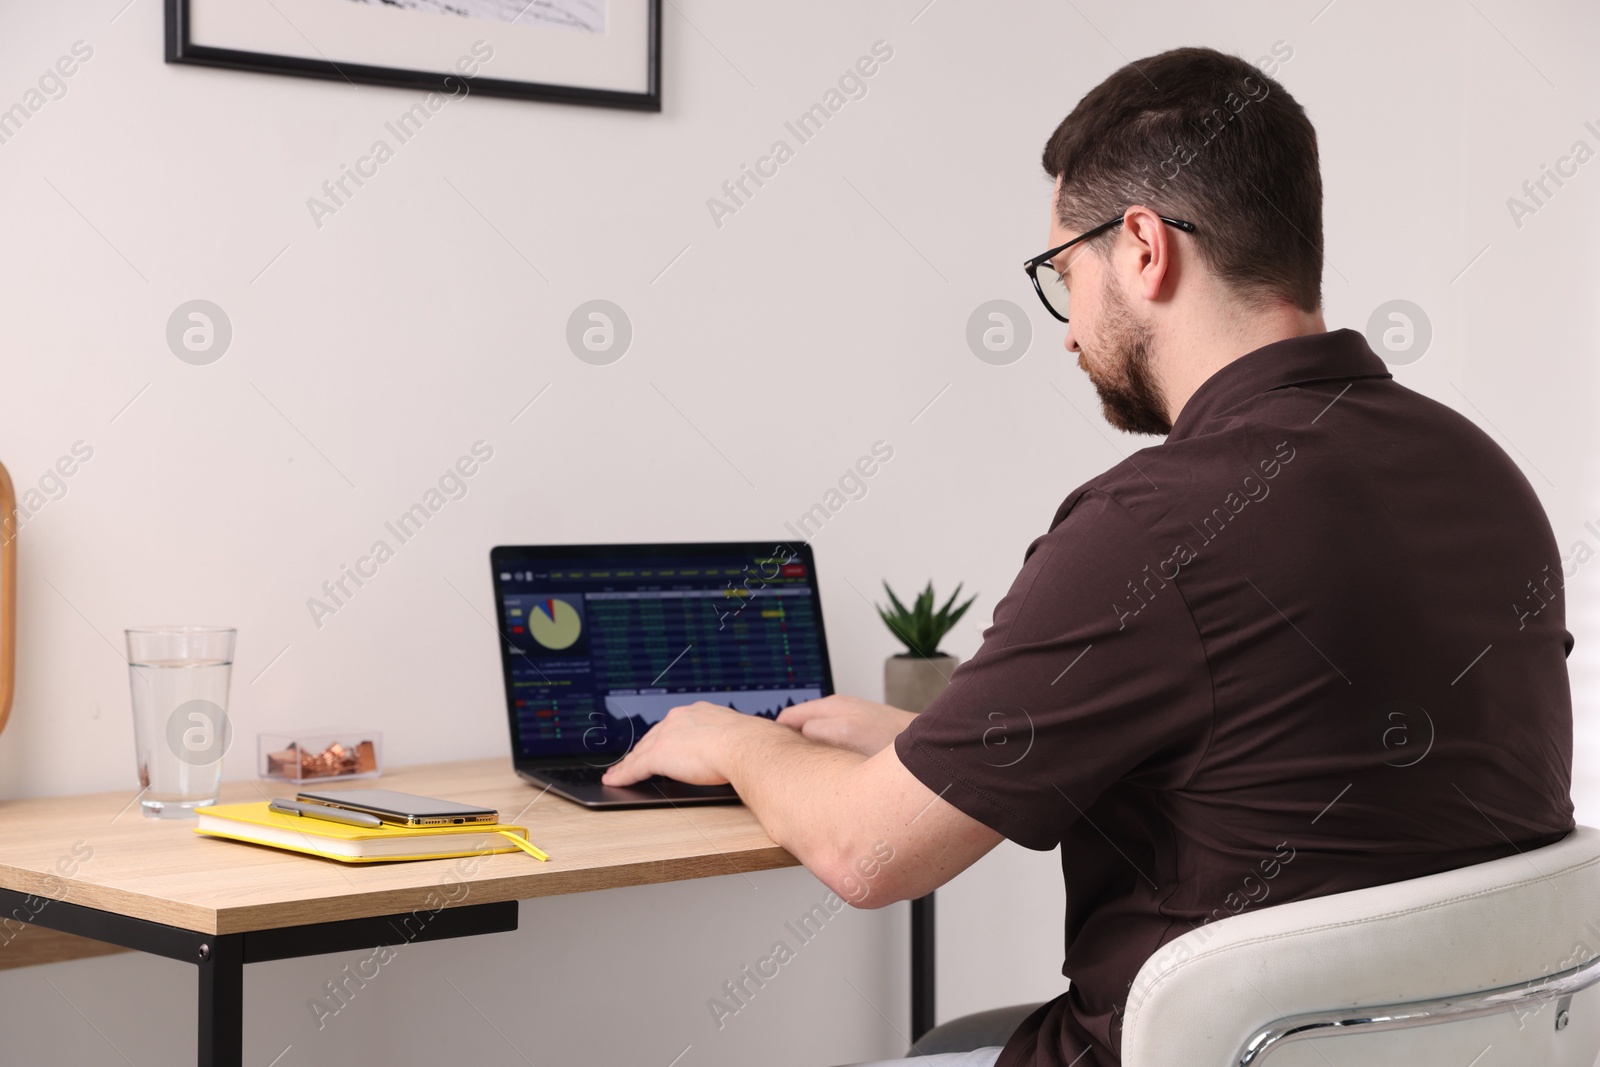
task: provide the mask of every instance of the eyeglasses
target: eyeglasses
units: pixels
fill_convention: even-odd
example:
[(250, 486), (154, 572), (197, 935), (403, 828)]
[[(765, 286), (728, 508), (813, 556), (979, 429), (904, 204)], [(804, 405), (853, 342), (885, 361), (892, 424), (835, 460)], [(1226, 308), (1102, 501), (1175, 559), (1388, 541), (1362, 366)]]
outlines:
[[(1064, 323), (1068, 322), (1069, 292), (1061, 274), (1054, 266), (1052, 260), (1075, 244), (1094, 238), (1125, 220), (1119, 216), (1025, 262), (1024, 268), (1042, 302), (1054, 317)], [(1162, 222), (1189, 233), (1195, 232), (1193, 223), (1158, 215)]]

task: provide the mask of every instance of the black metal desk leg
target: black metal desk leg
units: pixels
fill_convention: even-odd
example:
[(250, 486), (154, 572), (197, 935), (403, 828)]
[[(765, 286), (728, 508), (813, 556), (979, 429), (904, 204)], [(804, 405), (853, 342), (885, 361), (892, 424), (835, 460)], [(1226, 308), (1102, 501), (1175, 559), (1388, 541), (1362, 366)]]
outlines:
[(935, 895), (931, 893), (911, 901), (911, 1026), (913, 1043), (935, 1026), (936, 1016), (935, 979), (936, 970), (935, 949)]
[(239, 933), (208, 938), (198, 949), (199, 1016), (198, 1021), (198, 1067), (242, 1067), (243, 980), (244, 968), (244, 936)]
[[(0, 915), (8, 915), (4, 922), (27, 923), (198, 966), (198, 1067), (242, 1067), (243, 979), (245, 964), (318, 955), (394, 944), (448, 939), (517, 930), (519, 905), (515, 900), (342, 920), (242, 933), (212, 935), (69, 902), (36, 897), (0, 887)], [(7, 940), (16, 933), (0, 929)]]

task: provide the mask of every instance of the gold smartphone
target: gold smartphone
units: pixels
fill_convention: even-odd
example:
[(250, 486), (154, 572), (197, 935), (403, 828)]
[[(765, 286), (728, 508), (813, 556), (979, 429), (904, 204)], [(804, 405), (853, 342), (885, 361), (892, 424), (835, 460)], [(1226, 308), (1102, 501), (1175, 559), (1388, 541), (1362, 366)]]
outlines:
[(498, 811), (491, 809), (382, 789), (352, 789), (327, 791), (299, 791), (295, 797), (299, 801), (370, 814), (387, 824), (414, 827), (498, 823)]

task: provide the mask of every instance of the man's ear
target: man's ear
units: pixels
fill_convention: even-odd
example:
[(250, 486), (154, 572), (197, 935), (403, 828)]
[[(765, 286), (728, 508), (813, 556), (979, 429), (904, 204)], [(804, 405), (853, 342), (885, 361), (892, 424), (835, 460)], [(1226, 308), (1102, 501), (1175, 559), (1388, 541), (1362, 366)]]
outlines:
[(1130, 254), (1134, 256), (1138, 274), (1135, 291), (1149, 301), (1156, 299), (1172, 266), (1172, 257), (1175, 251), (1170, 230), (1161, 220), (1157, 213), (1146, 207), (1135, 205), (1126, 211), (1122, 229), (1128, 240)]

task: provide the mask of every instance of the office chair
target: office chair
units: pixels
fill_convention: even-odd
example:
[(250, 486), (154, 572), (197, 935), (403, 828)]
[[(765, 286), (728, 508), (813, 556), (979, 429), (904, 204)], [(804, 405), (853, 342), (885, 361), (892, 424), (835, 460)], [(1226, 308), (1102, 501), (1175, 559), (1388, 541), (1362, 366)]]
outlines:
[[(1428, 877), (1243, 912), (1184, 934), (1147, 960), (1133, 983), (1122, 1026), (1123, 1067), (1595, 1067), (1600, 1050), (1600, 830), (1582, 827), (1555, 845)], [(1035, 1004), (953, 1019), (916, 1041), (922, 1055), (1001, 1043)]]

